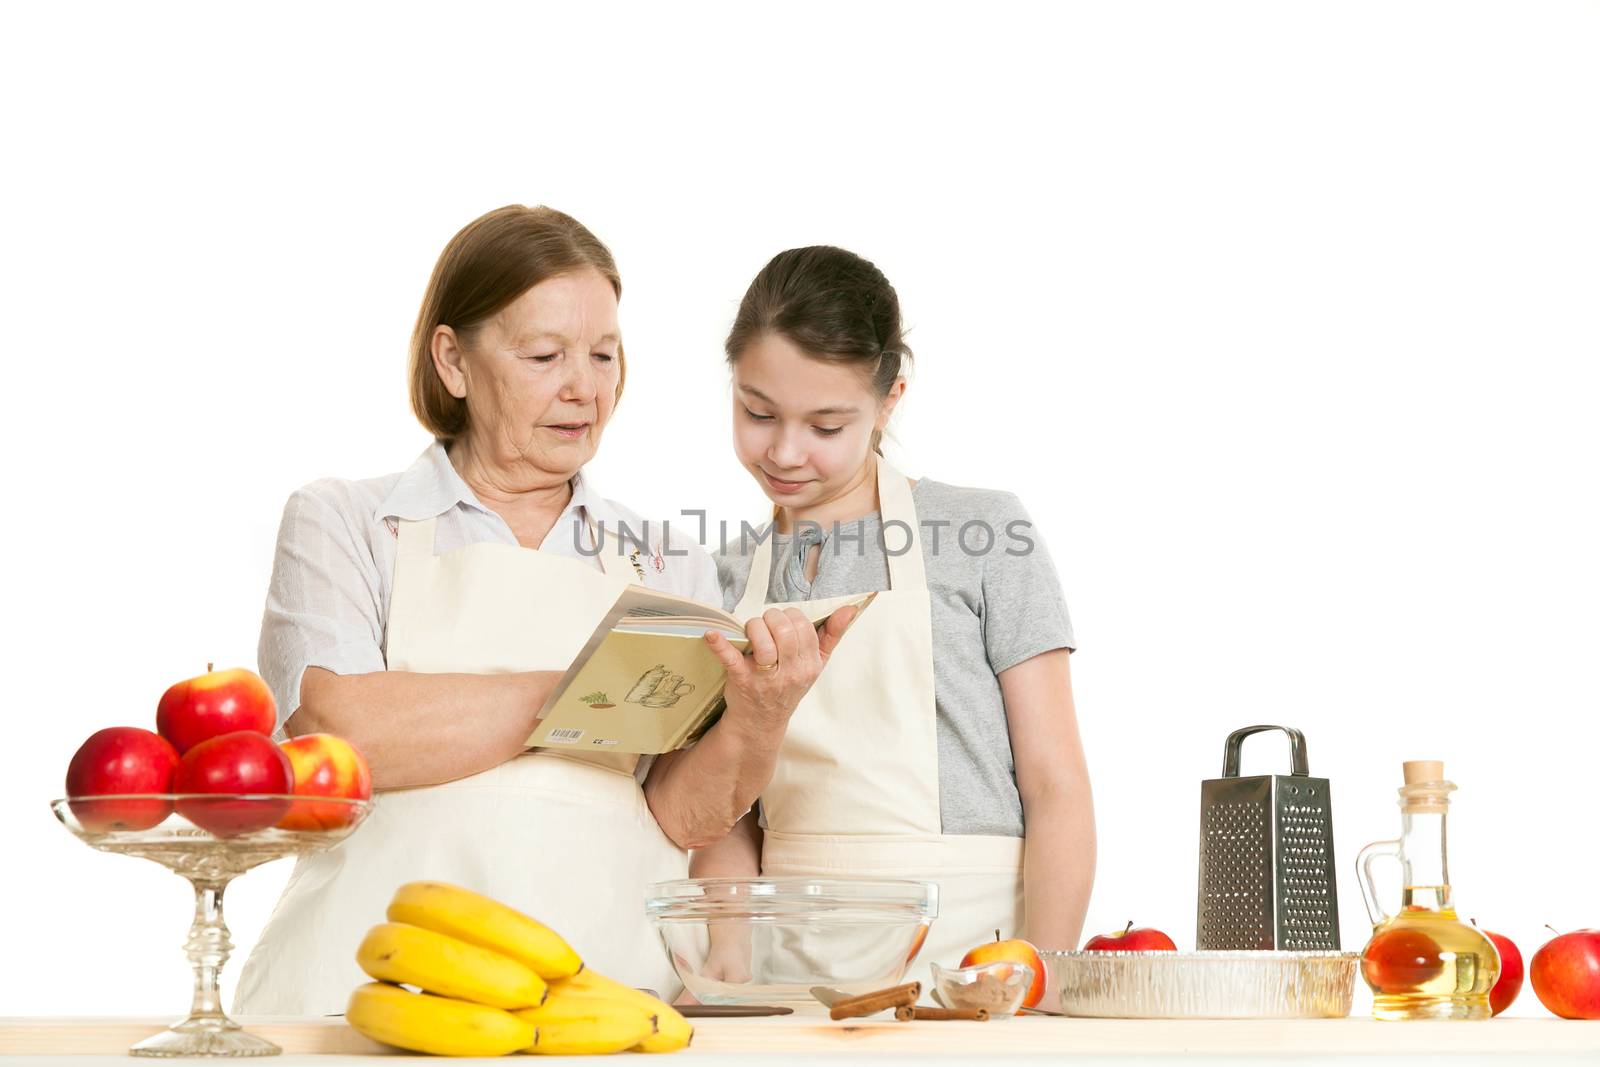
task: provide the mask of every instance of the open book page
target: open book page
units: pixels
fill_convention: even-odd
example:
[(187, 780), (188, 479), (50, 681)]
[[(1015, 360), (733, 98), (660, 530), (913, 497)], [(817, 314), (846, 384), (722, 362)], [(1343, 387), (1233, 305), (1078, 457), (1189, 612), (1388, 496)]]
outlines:
[[(726, 675), (721, 663), (702, 638), (706, 630), (718, 630), (741, 650), (748, 644), (743, 628), (734, 617), (712, 606), (632, 584), (621, 594), (553, 691), (528, 742), (529, 746), (594, 751), (653, 754), (671, 751), (697, 739), (721, 714)], [(806, 614), (818, 625), (832, 610), (820, 607)], [(867, 593), (853, 603), (863, 607), (873, 596)]]
[(704, 629), (718, 629), (743, 635), (743, 627), (735, 617), (714, 607), (691, 600), (649, 590), (641, 586), (630, 586), (620, 597), (616, 606), (608, 616), (614, 626), (619, 623), (637, 624), (652, 621), (667, 621), (698, 624)]
[(701, 637), (703, 629), (691, 635), (640, 633), (619, 630), (609, 633), (592, 655), (576, 664), (558, 686), (556, 699), (548, 706), (529, 743), (541, 747), (565, 747), (618, 752), (658, 753), (672, 750), (703, 719), (719, 708), (726, 676), (720, 662)]

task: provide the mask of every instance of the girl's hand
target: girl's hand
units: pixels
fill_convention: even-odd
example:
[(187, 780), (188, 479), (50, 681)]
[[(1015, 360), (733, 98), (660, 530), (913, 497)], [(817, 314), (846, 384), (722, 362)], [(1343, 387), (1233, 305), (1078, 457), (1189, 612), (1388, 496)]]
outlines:
[(743, 654), (717, 631), (706, 631), (705, 640), (727, 670), (726, 715), (756, 736), (771, 740), (781, 737), (790, 716), (810, 688), (858, 611), (851, 605), (831, 614), (820, 633), (799, 609), (770, 607), (761, 617), (749, 619), (745, 627), (751, 650)]
[(744, 985), (750, 983), (753, 977), (752, 967), (753, 955), (753, 929), (747, 924), (728, 925), (719, 923), (710, 923), (707, 928), (710, 936), (708, 955), (701, 972), (703, 978), (732, 985)]

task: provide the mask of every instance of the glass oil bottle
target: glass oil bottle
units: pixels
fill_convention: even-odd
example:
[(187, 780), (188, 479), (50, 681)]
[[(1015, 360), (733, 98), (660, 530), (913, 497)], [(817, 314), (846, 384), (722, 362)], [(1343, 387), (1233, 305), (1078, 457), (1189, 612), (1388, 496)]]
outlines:
[[(1457, 920), (1447, 868), (1446, 825), (1449, 793), (1457, 787), (1444, 779), (1441, 761), (1414, 761), (1403, 764), (1405, 785), (1399, 790), (1402, 824), (1401, 839), (1370, 844), (1358, 854), (1359, 879), (1375, 932), (1362, 953), (1362, 974), (1374, 993), (1374, 1016), (1381, 1020), (1442, 1019), (1489, 1019), (1489, 994), (1499, 973), (1500, 961), (1494, 945), (1478, 930)], [(1380, 905), (1370, 866), (1379, 857), (1398, 858), (1403, 874), (1403, 894), (1399, 913), (1390, 915)]]

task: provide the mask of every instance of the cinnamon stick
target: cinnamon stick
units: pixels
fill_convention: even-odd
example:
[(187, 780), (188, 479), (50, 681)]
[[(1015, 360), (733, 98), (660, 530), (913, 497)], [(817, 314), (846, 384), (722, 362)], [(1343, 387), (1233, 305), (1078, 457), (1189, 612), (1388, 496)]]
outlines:
[(951, 1008), (916, 1006), (912, 1009), (912, 1019), (920, 1020), (949, 1021), (947, 1020), (987, 1021), (990, 1017), (988, 1010), (983, 1008)]
[(872, 1015), (888, 1009), (914, 1006), (921, 993), (921, 982), (912, 982), (903, 985), (839, 1000), (830, 1009), (830, 1018), (835, 1021)]

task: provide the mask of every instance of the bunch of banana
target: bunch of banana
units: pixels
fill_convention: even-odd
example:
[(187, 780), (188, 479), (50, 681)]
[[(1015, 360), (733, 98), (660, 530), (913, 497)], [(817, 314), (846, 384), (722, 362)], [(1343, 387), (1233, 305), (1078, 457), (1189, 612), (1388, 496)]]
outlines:
[(514, 909), (460, 887), (434, 882), (415, 882), (400, 886), (388, 908), (386, 922), (373, 927), (357, 950), (357, 963), (375, 980), (354, 990), (345, 1013), (350, 1026), (374, 1040), (409, 1050), (441, 1055), (486, 1056), (523, 1052), (559, 1055), (603, 1054), (624, 1051), (669, 1052), (688, 1046), (693, 1032), (686, 1019), (663, 1001), (586, 969), (576, 952), (555, 932)]

